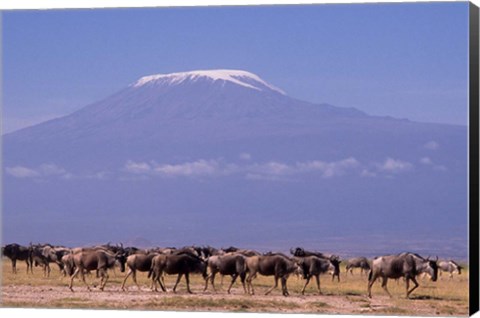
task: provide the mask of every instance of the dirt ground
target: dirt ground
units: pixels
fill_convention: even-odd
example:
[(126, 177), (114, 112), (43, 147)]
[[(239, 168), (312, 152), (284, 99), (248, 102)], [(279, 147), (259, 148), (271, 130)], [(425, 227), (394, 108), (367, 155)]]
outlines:
[[(203, 292), (204, 283), (200, 276), (193, 277), (191, 284), (194, 294), (187, 293), (184, 279), (175, 293), (171, 292), (176, 276), (166, 277), (167, 293), (151, 291), (145, 273), (138, 273), (140, 291), (131, 280), (127, 281), (128, 291), (121, 291), (120, 287), (125, 273), (110, 273), (110, 279), (102, 293), (96, 286), (90, 292), (78, 279), (74, 283), (74, 293), (67, 288), (69, 279), (61, 276), (55, 268), (50, 278), (45, 278), (38, 268), (33, 274), (26, 274), (21, 267), (16, 275), (12, 274), (10, 267), (4, 264), (3, 279), (1, 290), (2, 307), (61, 308), (99, 308), (143, 310), (208, 311), (293, 313), (360, 314), (443, 316), (456, 315), (468, 315), (468, 273), (450, 279), (444, 275), (436, 282), (420, 279), (420, 286), (412, 295), (412, 299), (405, 299), (403, 282), (390, 281), (388, 287), (393, 296), (389, 298), (381, 288), (379, 283), (374, 284), (372, 300), (366, 297), (367, 277), (359, 274), (343, 276), (341, 282), (332, 282), (330, 276), (321, 276), (322, 295), (317, 295), (314, 279), (309, 286), (304, 297), (299, 292), (305, 283), (301, 278), (291, 277), (288, 282), (290, 296), (283, 297), (279, 288), (266, 297), (264, 293), (273, 283), (273, 277), (259, 277), (254, 282), (256, 295), (245, 295), (240, 283), (235, 284), (231, 294), (225, 293), (230, 279), (226, 276), (222, 284), (216, 279), (217, 293), (214, 293), (210, 285), (207, 291)], [(88, 276), (87, 281), (91, 286), (98, 284), (98, 278)]]

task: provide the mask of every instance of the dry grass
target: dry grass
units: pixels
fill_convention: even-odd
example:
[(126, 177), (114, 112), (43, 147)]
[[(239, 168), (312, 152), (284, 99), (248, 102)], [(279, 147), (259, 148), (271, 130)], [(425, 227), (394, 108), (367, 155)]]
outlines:
[[(358, 273), (346, 275), (342, 267), (341, 282), (333, 281), (326, 275), (321, 277), (322, 295), (318, 295), (314, 280), (308, 285), (304, 297), (300, 293), (304, 283), (303, 279), (293, 276), (288, 281), (290, 297), (282, 297), (280, 288), (273, 291), (271, 295), (265, 296), (264, 292), (273, 285), (273, 278), (259, 276), (254, 282), (256, 296), (244, 295), (240, 282), (235, 284), (230, 295), (225, 292), (231, 278), (225, 277), (222, 286), (220, 276), (216, 280), (217, 293), (214, 293), (210, 285), (207, 292), (203, 293), (204, 281), (199, 275), (193, 275), (191, 282), (192, 291), (196, 294), (187, 295), (185, 281), (182, 280), (175, 294), (170, 291), (175, 282), (176, 276), (166, 276), (166, 283), (169, 293), (155, 293), (149, 290), (150, 282), (144, 273), (138, 273), (137, 278), (142, 290), (138, 290), (130, 278), (127, 282), (128, 292), (119, 291), (125, 274), (118, 271), (110, 273), (110, 278), (103, 293), (94, 288), (92, 292), (87, 292), (85, 286), (78, 279), (74, 283), (74, 293), (70, 292), (67, 287), (69, 279), (61, 276), (57, 268), (52, 266), (51, 278), (45, 278), (40, 268), (34, 268), (34, 274), (26, 274), (26, 268), (24, 263), (17, 264), (18, 270), (17, 276), (12, 274), (10, 260), (4, 260), (2, 267), (2, 306), (9, 307), (87, 308), (142, 309), (151, 310), (208, 311), (273, 312), (325, 313), (408, 315), (428, 315), (456, 316), (468, 314), (468, 269), (451, 279), (445, 274), (436, 282), (419, 279), (420, 287), (411, 295), (412, 299), (405, 299), (405, 285), (403, 281), (389, 281), (388, 286), (393, 298), (389, 298), (384, 292), (379, 282), (374, 285), (372, 291), (373, 299), (366, 298), (367, 278)], [(94, 274), (87, 277), (87, 282), (92, 285), (98, 285), (99, 281)]]

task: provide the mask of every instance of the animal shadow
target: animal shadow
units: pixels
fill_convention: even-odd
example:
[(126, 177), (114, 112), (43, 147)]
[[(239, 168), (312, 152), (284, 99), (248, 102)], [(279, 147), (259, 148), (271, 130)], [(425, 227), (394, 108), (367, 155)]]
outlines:
[(410, 296), (410, 299), (413, 300), (445, 300), (445, 299), (440, 297), (427, 295), (413, 295), (415, 296)]

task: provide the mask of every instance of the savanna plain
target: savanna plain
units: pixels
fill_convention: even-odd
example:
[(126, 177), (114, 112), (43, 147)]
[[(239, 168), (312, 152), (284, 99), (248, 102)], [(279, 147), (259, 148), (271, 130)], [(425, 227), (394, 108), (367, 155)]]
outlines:
[(126, 284), (127, 290), (121, 291), (121, 285), (126, 273), (121, 273), (118, 268), (109, 272), (109, 279), (103, 292), (98, 289), (100, 278), (96, 278), (94, 273), (85, 277), (87, 282), (92, 288), (90, 292), (77, 277), (74, 282), (74, 293), (68, 289), (69, 278), (63, 276), (57, 268), (52, 266), (50, 277), (45, 277), (40, 267), (34, 268), (33, 274), (26, 274), (26, 263), (17, 263), (17, 274), (12, 273), (10, 260), (2, 259), (1, 307), (111, 309), (185, 311), (304, 313), (390, 315), (455, 316), (468, 316), (468, 286), (469, 272), (467, 267), (461, 273), (451, 278), (445, 272), (435, 283), (426, 278), (418, 278), (419, 286), (411, 295), (410, 299), (405, 299), (405, 283), (401, 280), (389, 280), (388, 287), (393, 297), (391, 299), (383, 290), (379, 279), (373, 286), (371, 299), (366, 296), (368, 277), (357, 270), (352, 274), (345, 274), (345, 267), (341, 268), (341, 282), (333, 281), (330, 275), (320, 276), (322, 295), (318, 295), (314, 278), (309, 284), (303, 296), (300, 292), (305, 282), (301, 277), (293, 275), (289, 278), (287, 284), (290, 296), (286, 297), (282, 296), (280, 286), (268, 295), (263, 295), (273, 284), (273, 277), (258, 276), (253, 282), (255, 295), (244, 294), (240, 281), (235, 283), (230, 294), (226, 291), (230, 282), (230, 277), (216, 277), (216, 293), (209, 284), (208, 291), (203, 291), (205, 284), (201, 275), (192, 275), (190, 281), (193, 294), (187, 294), (184, 277), (179, 285), (176, 293), (171, 292), (177, 275), (166, 276), (165, 281), (168, 293), (150, 291), (150, 281), (147, 277), (147, 273), (136, 273), (140, 290), (129, 277)]

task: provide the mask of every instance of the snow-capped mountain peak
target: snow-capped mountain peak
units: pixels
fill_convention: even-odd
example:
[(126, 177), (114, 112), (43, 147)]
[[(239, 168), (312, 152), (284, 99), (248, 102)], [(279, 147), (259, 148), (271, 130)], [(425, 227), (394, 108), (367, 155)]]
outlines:
[(230, 82), (241, 86), (261, 91), (268, 89), (284, 95), (286, 94), (280, 89), (266, 82), (256, 75), (246, 71), (238, 70), (217, 69), (219, 70), (201, 70), (195, 71), (164, 74), (159, 74), (142, 77), (130, 86), (139, 87), (146, 85), (156, 84), (165, 85), (177, 85), (189, 81), (194, 82), (205, 79), (215, 82), (216, 81)]

